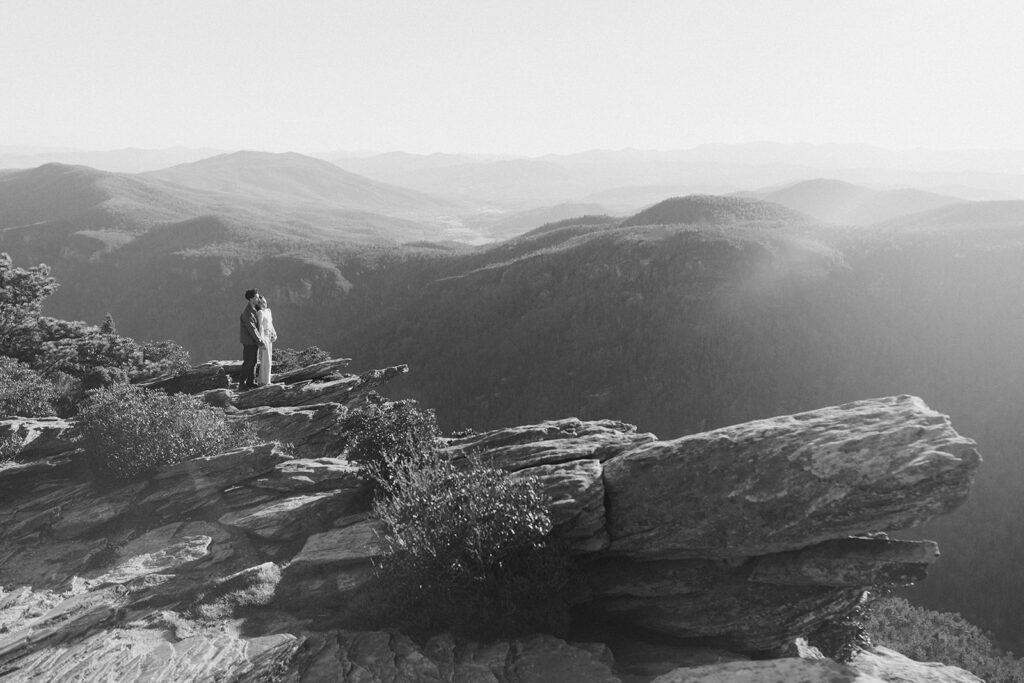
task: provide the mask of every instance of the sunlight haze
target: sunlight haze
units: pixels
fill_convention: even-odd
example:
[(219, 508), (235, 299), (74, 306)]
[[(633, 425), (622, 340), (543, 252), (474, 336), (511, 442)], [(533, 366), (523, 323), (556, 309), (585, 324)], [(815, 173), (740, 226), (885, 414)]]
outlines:
[(534, 155), (600, 148), (681, 149), (711, 142), (734, 143), (757, 141), (866, 144), (901, 149), (1024, 148), (1020, 68), (1024, 61), (1024, 6), (1011, 2), (888, 2), (752, 1), (704, 2), (591, 0), (402, 2), (393, 1), (203, 2), (0, 0), (0, 58), (4, 65), (0, 146), (90, 149), (200, 147), (316, 153), (337, 150), (500, 153)]

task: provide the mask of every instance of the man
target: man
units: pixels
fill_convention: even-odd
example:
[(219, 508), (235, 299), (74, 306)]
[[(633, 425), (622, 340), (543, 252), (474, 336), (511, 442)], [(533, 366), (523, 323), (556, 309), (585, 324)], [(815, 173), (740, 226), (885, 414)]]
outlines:
[(257, 306), (258, 298), (258, 293), (256, 289), (250, 289), (245, 292), (245, 297), (248, 302), (240, 317), (240, 340), (243, 346), (243, 363), (239, 383), (239, 389), (249, 389), (255, 387), (255, 369), (259, 348), (265, 343), (259, 331)]

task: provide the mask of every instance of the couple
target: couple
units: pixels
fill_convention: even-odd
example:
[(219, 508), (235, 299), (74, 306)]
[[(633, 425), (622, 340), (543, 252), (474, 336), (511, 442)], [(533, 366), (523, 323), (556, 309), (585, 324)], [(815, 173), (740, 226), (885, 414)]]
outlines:
[[(239, 384), (239, 389), (247, 389), (270, 383), (272, 347), (277, 338), (272, 319), (272, 315), (266, 299), (260, 295), (255, 288), (245, 291), (245, 297), (249, 302), (240, 317), (240, 340), (243, 345), (243, 361)], [(259, 359), (259, 374), (256, 378), (256, 365)]]

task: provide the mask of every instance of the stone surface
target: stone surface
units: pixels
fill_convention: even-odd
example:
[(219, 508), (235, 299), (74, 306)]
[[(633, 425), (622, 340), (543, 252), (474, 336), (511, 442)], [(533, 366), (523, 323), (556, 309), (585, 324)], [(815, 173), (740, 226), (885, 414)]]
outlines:
[(477, 457), (485, 464), (512, 471), (542, 464), (555, 464), (580, 459), (606, 460), (634, 446), (654, 441), (656, 436), (649, 434), (636, 434), (636, 426), (612, 420), (582, 421), (574, 417), (529, 425), (500, 429), (447, 441), (445, 451), (455, 458)]
[(236, 449), (205, 458), (200, 458), (179, 463), (154, 475), (150, 480), (152, 490), (138, 503), (141, 507), (150, 509), (162, 518), (185, 515), (200, 508), (220, 502), (225, 489), (272, 470), (279, 464), (292, 459), (290, 454), (279, 445), (270, 443)]
[(373, 558), (379, 556), (381, 551), (379, 538), (383, 531), (381, 523), (375, 520), (366, 519), (345, 527), (334, 529), (309, 536), (301, 551), (292, 560), (290, 568), (333, 566), (341, 566), (349, 564), (367, 563)]
[(610, 543), (605, 529), (604, 492), (601, 463), (597, 460), (577, 460), (569, 463), (539, 466), (520, 471), (519, 475), (532, 477), (537, 480), (548, 498), (553, 527), (552, 534), (565, 542), (573, 553), (593, 553), (605, 549)]
[(873, 683), (884, 683), (884, 680), (831, 660), (810, 660), (794, 658), (764, 661), (745, 661), (684, 668), (656, 677), (650, 683)]
[(927, 573), (927, 568), (939, 558), (938, 545), (930, 541), (897, 541), (861, 538), (852, 538), (829, 541), (800, 550), (770, 555), (758, 558), (748, 578), (750, 581), (791, 585), (865, 586), (872, 585), (904, 585), (923, 580)]
[[(144, 549), (134, 548), (125, 549), (119, 552), (119, 559), (114, 567), (94, 580), (96, 584), (122, 584), (149, 574), (168, 572), (181, 566), (205, 557), (213, 538), (203, 535), (173, 537), (165, 527), (150, 533), (161, 537), (161, 542), (155, 546), (151, 540), (144, 537), (148, 542)], [(182, 525), (173, 523), (170, 527), (175, 531)], [(164, 541), (163, 536), (171, 537)]]
[[(291, 634), (284, 633), (252, 638), (243, 638), (229, 633), (215, 632), (194, 635), (179, 640), (169, 639), (163, 631), (149, 629), (131, 629), (114, 627), (102, 632), (95, 632), (80, 640), (63, 644), (59, 647), (39, 648), (11, 663), (4, 680), (13, 682), (44, 681), (168, 681), (265, 681), (274, 680), (270, 674), (281, 670), (292, 658), (303, 640)], [(5, 672), (0, 664), (0, 676)]]
[(794, 639), (812, 631), (824, 621), (847, 612), (860, 601), (861, 588), (839, 588), (823, 586), (785, 586), (753, 583), (740, 579), (729, 579), (727, 574), (714, 571), (708, 563), (702, 565), (695, 563), (681, 571), (676, 563), (665, 561), (657, 572), (639, 563), (628, 566), (637, 571), (636, 575), (623, 574), (618, 582), (608, 580), (598, 583), (589, 599), (577, 607), (578, 612), (601, 620), (682, 638), (700, 638), (716, 645), (741, 652), (778, 652)]
[(67, 453), (76, 449), (70, 432), (72, 425), (68, 420), (56, 417), (25, 418), (18, 417), (14, 418), (0, 419), (0, 441), (15, 436), (20, 442), (18, 461), (25, 462)]
[(383, 529), (379, 522), (363, 518), (349, 525), (309, 536), (302, 549), (285, 569), (278, 590), (278, 595), (284, 603), (293, 606), (308, 603), (310, 595), (315, 595), (318, 601), (325, 603), (343, 600), (357, 591), (365, 590), (375, 579), (371, 562), (381, 551), (378, 538)]
[(106, 494), (98, 494), (91, 485), (87, 485), (75, 498), (62, 506), (60, 517), (51, 527), (51, 531), (56, 539), (69, 539), (99, 532), (105, 526), (116, 520), (129, 509), (138, 493), (146, 486), (142, 482), (124, 486)]
[(270, 384), (237, 394), (233, 399), (233, 404), (240, 409), (267, 406), (306, 406), (327, 403), (345, 403), (358, 397), (392, 379), (408, 372), (408, 366), (401, 365), (387, 368), (372, 370), (357, 376), (351, 375), (341, 379), (324, 382), (307, 381), (290, 385)]
[(340, 419), (339, 404), (326, 404), (313, 407), (261, 407), (241, 410), (231, 415), (229, 419), (250, 424), (260, 437), (270, 441), (275, 440), (290, 444), (296, 457), (309, 458), (331, 457), (337, 454), (337, 437), (332, 434), (338, 426)]
[(247, 486), (288, 493), (342, 489), (366, 495), (367, 509), (369, 506), (369, 496), (370, 482), (359, 466), (346, 460), (337, 458), (328, 458), (306, 459), (299, 458), (278, 464), (272, 471), (249, 482)]
[(321, 634), (306, 645), (309, 651), (290, 672), (290, 679), (298, 682), (345, 681), (369, 683), (457, 681), (461, 683), (555, 683), (617, 683), (621, 680), (613, 673), (607, 651), (600, 646), (575, 645), (549, 636), (537, 636), (509, 641), (499, 641), (485, 646), (470, 644), (457, 648), (449, 636), (432, 637), (421, 649), (409, 638), (382, 632), (354, 632), (338, 631)]
[(982, 679), (963, 669), (953, 666), (931, 662), (918, 662), (888, 648), (879, 646), (866, 651), (862, 650), (850, 661), (850, 666), (861, 672), (891, 683), (984, 683)]
[(857, 402), (795, 415), (767, 419), (635, 448), (604, 463), (608, 526), (612, 540), (610, 552), (639, 557), (723, 557), (764, 554), (796, 549), (835, 538), (913, 526), (964, 502), (980, 460), (974, 442), (955, 433), (946, 417), (928, 408), (919, 398), (903, 396)]
[(337, 518), (363, 509), (365, 498), (361, 495), (353, 496), (347, 491), (325, 491), (290, 496), (254, 507), (228, 513), (220, 517), (219, 522), (226, 526), (237, 528), (267, 540), (288, 541), (303, 537), (328, 527)]
[(330, 359), (287, 372), (273, 374), (272, 379), (274, 383), (292, 384), (297, 382), (329, 378), (345, 369), (350, 363), (352, 359)]
[[(226, 387), (203, 392), (203, 397), (221, 403), (232, 420), (249, 422), (264, 438), (289, 442), (289, 448), (267, 443), (177, 465), (138, 483), (107, 491), (77, 479), (79, 451), (38, 447), (36, 461), (0, 467), (0, 675), (26, 681), (52, 675), (65, 680), (162, 680), (543, 681), (756, 680), (866, 680), (910, 676), (960, 674), (876, 652), (863, 656), (862, 672), (828, 663), (748, 662), (739, 654), (783, 654), (794, 639), (855, 605), (867, 584), (919, 580), (938, 553), (933, 543), (859, 536), (927, 518), (961, 503), (978, 461), (972, 442), (954, 433), (946, 419), (911, 397), (879, 399), (750, 423), (663, 443), (623, 422), (564, 419), (448, 440), (444, 449), (459, 460), (475, 459), (539, 481), (551, 500), (555, 532), (575, 553), (581, 581), (572, 594), (577, 622), (610, 629), (623, 655), (619, 671), (603, 645), (575, 644), (544, 636), (480, 645), (437, 636), (420, 647), (397, 633), (328, 631), (376, 613), (383, 598), (372, 565), (380, 550), (378, 524), (369, 518), (369, 486), (356, 465), (330, 456), (340, 409), (406, 368), (402, 366), (336, 379), (339, 364), (325, 364), (285, 377), (291, 381), (240, 394)], [(621, 645), (628, 637), (661, 638), (657, 633), (720, 648), (686, 652), (676, 645)], [(209, 375), (230, 373), (227, 363), (213, 363)]]

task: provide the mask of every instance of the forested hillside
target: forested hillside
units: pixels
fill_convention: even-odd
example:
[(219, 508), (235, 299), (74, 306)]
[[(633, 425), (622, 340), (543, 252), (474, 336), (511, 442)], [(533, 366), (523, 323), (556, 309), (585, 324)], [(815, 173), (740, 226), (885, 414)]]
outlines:
[(199, 358), (237, 356), (237, 317), (245, 288), (257, 286), (270, 298), (282, 345), (297, 348), (317, 344), (337, 356), (352, 357), (357, 370), (408, 362), (411, 372), (398, 389), (435, 409), (444, 428), (487, 428), (567, 416), (623, 419), (666, 438), (735, 423), (876, 396), (911, 392), (952, 417), (956, 429), (978, 440), (985, 462), (969, 504), (920, 533), (940, 541), (944, 558), (911, 597), (927, 606), (960, 612), (1020, 652), (1024, 618), (1019, 602), (1024, 580), (1012, 569), (1024, 560), (1024, 545), (1016, 531), (1024, 473), (1019, 451), (1024, 439), (1024, 359), (1019, 351), (1024, 337), (1024, 214), (1015, 203), (966, 204), (872, 227), (844, 229), (820, 225), (781, 207), (748, 200), (674, 199), (629, 222), (601, 216), (560, 222), (493, 246), (470, 249), (427, 243), (399, 248), (292, 240), (240, 239), (229, 225), (210, 217), (160, 227), (106, 255), (84, 258), (0, 233), (0, 247), (24, 267), (49, 258), (63, 286), (48, 302), (47, 314), (97, 323), (110, 311), (122, 332), (137, 338), (174, 338)]
[(437, 409), (446, 427), (488, 427), (571, 414), (586, 418), (615, 417), (668, 437), (743, 421), (874, 396), (912, 392), (952, 416), (958, 429), (977, 439), (986, 461), (968, 506), (920, 532), (941, 542), (943, 561), (911, 597), (933, 608), (957, 611), (998, 634), (997, 640), (1020, 651), (1024, 622), (1015, 597), (1024, 593), (1018, 573), (1008, 570), (1024, 560), (1024, 547), (1014, 529), (1021, 514), (1024, 366), (1019, 349), (1024, 337), (1024, 233), (1021, 228), (987, 227), (980, 220), (969, 237), (951, 227), (841, 230), (808, 226), (783, 228), (748, 223), (729, 226), (573, 226), (544, 230), (481, 252), (425, 261), (423, 256), (393, 263), (386, 278), (406, 284), (391, 288), (374, 316), (349, 320), (340, 328), (336, 348), (369, 366), (404, 361), (412, 367), (406, 390)]

